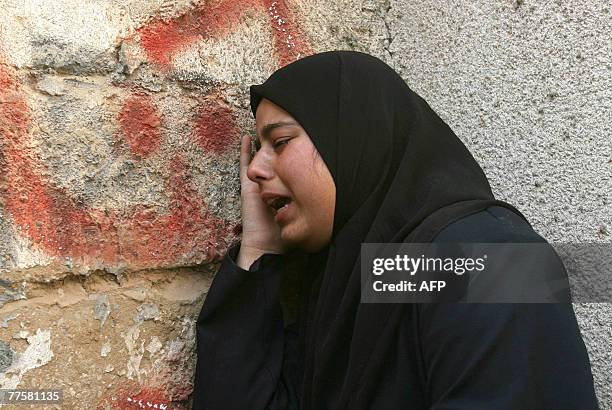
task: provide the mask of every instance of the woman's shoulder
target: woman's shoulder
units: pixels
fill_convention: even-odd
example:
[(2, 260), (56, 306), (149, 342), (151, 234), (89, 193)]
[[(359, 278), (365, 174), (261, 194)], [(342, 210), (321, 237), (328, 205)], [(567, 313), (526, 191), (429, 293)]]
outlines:
[[(468, 294), (471, 301), (496, 302), (571, 302), (567, 273), (561, 260), (551, 245), (531, 227), (529, 223), (518, 214), (507, 208), (499, 206), (492, 206), (486, 209), (458, 219), (441, 230), (432, 242), (439, 244), (468, 243), (478, 244), (477, 249), (488, 258), (486, 265), (486, 275), (475, 274), (470, 277)], [(482, 247), (481, 244), (507, 244), (500, 247), (496, 245)], [(464, 256), (471, 256), (472, 249)]]
[(521, 216), (509, 209), (501, 206), (490, 206), (484, 210), (468, 215), (457, 220), (448, 225), (439, 232), (432, 242), (463, 242), (504, 243), (514, 242), (518, 243), (531, 242), (546, 242), (546, 240), (535, 231), (528, 222), (524, 220)]

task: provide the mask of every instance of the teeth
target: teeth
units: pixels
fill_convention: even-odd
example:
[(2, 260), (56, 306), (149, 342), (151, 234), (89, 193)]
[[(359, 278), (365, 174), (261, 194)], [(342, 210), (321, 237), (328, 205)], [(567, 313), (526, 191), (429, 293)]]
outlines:
[(275, 215), (279, 213), (282, 210), (288, 206), (288, 203), (286, 203), (277, 209), (275, 209)]
[(274, 199), (274, 200), (270, 202), (270, 206), (275, 210), (277, 211), (284, 207), (289, 203), (289, 199), (285, 197), (279, 197)]

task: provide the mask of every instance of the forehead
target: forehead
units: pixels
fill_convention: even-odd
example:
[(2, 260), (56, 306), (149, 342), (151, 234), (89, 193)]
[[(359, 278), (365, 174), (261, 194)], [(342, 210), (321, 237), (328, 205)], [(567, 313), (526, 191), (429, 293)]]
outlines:
[(287, 112), (279, 106), (264, 98), (257, 107), (256, 116), (256, 126), (257, 136), (260, 138), (267, 138), (272, 131), (277, 128), (296, 127), (301, 128), (300, 124)]

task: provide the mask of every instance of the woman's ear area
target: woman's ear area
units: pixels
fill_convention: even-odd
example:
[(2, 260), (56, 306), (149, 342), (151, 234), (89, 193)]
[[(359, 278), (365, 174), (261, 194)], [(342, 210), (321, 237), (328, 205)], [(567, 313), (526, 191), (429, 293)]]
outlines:
[(324, 167), (326, 171), (326, 174), (330, 174), (332, 181), (334, 185), (334, 191), (336, 187), (336, 182), (333, 177), (333, 175), (329, 169), (325, 161), (318, 150), (312, 139), (311, 140), (313, 144), (312, 155), (313, 166), (314, 165), (318, 162), (320, 162), (319, 173), (320, 175), (321, 173), (320, 167)]
[(323, 195), (320, 203), (325, 209), (324, 215), (328, 215), (322, 219), (327, 225), (328, 229), (326, 233), (328, 240), (332, 239), (333, 233), (334, 219), (335, 219), (337, 204), (337, 189), (336, 182), (326, 163), (314, 144), (313, 141), (313, 152), (312, 150), (313, 167), (318, 177), (318, 183), (322, 189)]

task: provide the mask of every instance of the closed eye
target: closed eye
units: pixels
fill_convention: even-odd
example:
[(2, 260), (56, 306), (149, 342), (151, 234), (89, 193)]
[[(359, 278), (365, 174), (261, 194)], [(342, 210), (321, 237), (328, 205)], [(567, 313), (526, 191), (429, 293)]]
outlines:
[(273, 145), (275, 149), (283, 145), (284, 145), (289, 142), (290, 138), (284, 138), (286, 139), (282, 139), (276, 140), (274, 144)]

